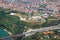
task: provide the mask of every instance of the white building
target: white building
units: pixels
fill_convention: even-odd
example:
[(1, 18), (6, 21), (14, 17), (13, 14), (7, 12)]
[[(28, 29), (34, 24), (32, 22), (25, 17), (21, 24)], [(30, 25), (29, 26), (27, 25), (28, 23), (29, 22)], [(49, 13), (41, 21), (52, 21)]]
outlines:
[(15, 13), (10, 13), (10, 15), (15, 15)]

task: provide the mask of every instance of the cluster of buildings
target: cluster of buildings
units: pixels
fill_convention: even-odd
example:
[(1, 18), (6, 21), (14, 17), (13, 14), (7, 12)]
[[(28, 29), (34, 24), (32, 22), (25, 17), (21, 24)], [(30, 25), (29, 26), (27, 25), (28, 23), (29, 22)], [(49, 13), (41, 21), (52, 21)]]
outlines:
[(52, 13), (57, 16), (60, 16), (59, 14), (60, 12), (59, 13), (60, 7), (60, 0), (0, 0), (0, 7), (8, 8), (19, 11), (20, 12), (39, 12), (48, 13)]

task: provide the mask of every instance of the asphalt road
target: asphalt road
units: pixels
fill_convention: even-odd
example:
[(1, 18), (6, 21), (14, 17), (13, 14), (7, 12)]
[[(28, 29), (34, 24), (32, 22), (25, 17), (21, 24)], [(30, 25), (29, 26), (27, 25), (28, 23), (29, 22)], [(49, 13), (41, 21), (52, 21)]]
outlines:
[(53, 26), (42, 28), (36, 29), (32, 29), (32, 31), (23, 33), (23, 34), (14, 35), (6, 37), (0, 38), (0, 40), (4, 40), (8, 38), (10, 38), (19, 37), (24, 35), (31, 34), (38, 32), (42, 32), (52, 30), (56, 29), (60, 29), (60, 25), (56, 25), (58, 26)]

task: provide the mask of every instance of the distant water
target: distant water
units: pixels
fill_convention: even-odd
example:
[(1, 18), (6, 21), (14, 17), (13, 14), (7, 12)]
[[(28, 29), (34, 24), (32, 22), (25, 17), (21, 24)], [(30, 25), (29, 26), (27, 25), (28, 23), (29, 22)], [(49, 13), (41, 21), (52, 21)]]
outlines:
[[(7, 32), (2, 29), (0, 29), (0, 38), (4, 37), (9, 36), (8, 32)], [(9, 39), (5, 39), (8, 40), (13, 40), (11, 38), (7, 38)]]

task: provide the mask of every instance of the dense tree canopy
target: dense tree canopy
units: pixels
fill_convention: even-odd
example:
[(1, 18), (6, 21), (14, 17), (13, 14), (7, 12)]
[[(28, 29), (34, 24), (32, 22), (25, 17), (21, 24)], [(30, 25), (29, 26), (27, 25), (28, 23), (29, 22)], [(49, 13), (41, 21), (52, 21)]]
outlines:
[[(48, 19), (45, 23), (41, 24), (34, 24), (36, 23), (32, 24), (27, 22), (21, 21), (19, 17), (18, 16), (14, 16), (10, 15), (11, 12), (16, 13), (16, 11), (11, 11), (10, 9), (6, 9), (0, 8), (0, 29), (5, 29), (10, 32), (12, 33), (12, 35), (18, 34), (22, 34), (24, 32), (25, 28), (25, 27), (30, 28), (36, 28), (47, 27), (56, 25), (60, 24), (60, 20), (56, 20), (48, 21)], [(41, 40), (41, 37), (43, 37), (43, 35), (38, 33), (35, 33), (37, 34), (24, 38), (19, 39), (21, 38), (17, 38), (17, 40)], [(22, 13), (20, 12), (22, 15), (28, 15), (23, 12)], [(50, 39), (53, 40), (55, 39)]]

